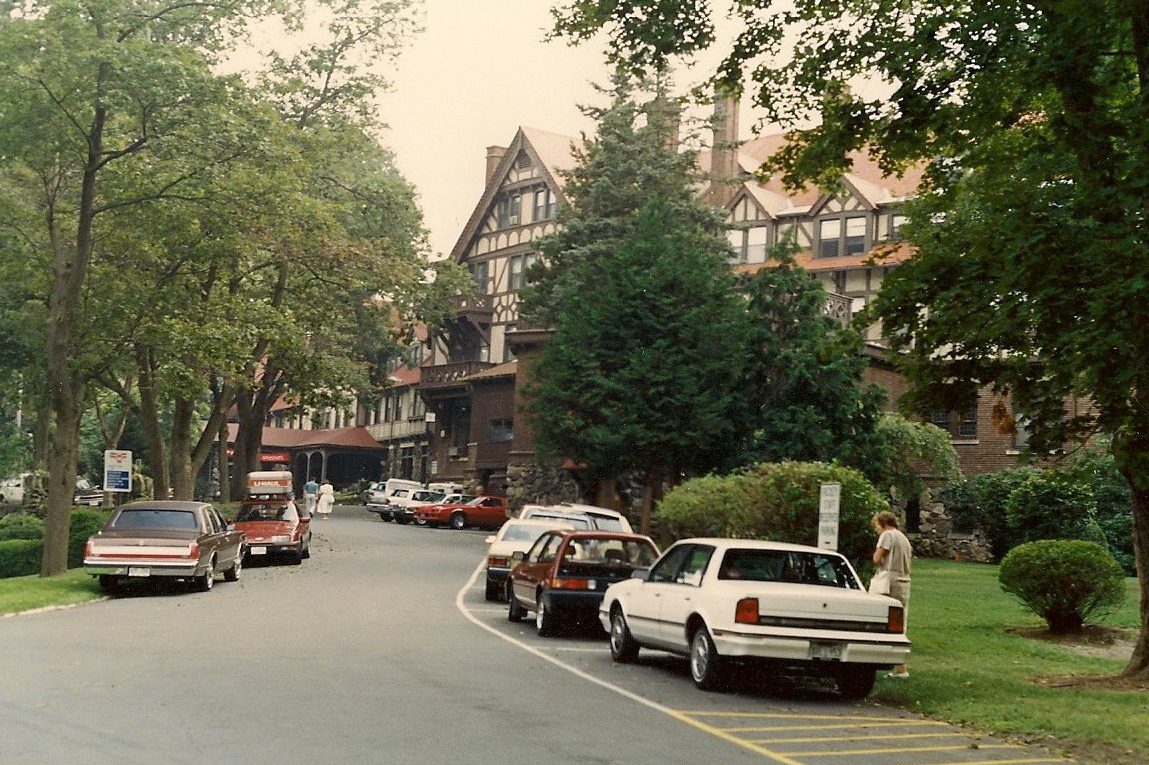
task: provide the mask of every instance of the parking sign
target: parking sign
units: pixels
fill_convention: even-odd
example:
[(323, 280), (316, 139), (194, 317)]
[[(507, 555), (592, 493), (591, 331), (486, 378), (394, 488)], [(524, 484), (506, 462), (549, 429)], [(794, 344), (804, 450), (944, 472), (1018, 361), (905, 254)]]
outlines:
[(105, 491), (116, 492), (132, 492), (132, 452), (128, 450), (104, 450), (104, 479), (103, 486)]

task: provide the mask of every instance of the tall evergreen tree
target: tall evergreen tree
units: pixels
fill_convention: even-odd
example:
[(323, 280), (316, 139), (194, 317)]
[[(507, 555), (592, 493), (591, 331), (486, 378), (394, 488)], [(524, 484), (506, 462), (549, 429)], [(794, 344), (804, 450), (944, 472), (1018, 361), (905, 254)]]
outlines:
[(867, 362), (862, 353), (862, 339), (856, 331), (844, 328), (824, 312), (827, 294), (816, 278), (786, 258), (779, 265), (762, 270), (742, 281), (741, 288), (746, 297), (750, 332), (744, 388), (748, 413), (747, 463), (787, 459), (809, 461), (837, 461), (862, 469), (877, 463), (875, 429), (884, 395), (876, 386), (863, 384), (862, 378)]
[(686, 226), (674, 206), (654, 196), (638, 213), (629, 236), (617, 247), (570, 264), (557, 297), (553, 337), (541, 354), (529, 395), (536, 424), (536, 444), (541, 457), (567, 457), (587, 467), (596, 478), (605, 479), (634, 470), (645, 476), (641, 530), (648, 533), (652, 492), (664, 483), (674, 484), (682, 473), (710, 470), (733, 458), (740, 404), (738, 367), (744, 346), (745, 314), (726, 261), (727, 245), (720, 232)]

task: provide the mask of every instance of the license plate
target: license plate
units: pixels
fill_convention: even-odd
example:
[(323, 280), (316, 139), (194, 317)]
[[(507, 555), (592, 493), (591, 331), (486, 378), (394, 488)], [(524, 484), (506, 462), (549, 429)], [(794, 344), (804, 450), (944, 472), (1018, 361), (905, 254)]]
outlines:
[(127, 576), (132, 577), (150, 577), (150, 568), (144, 567), (129, 567)]
[(255, 555), (264, 555), (268, 552), (266, 547), (250, 547), (249, 550), (250, 554)]
[(843, 645), (839, 643), (826, 643), (812, 642), (810, 645), (810, 653), (811, 659), (818, 660), (841, 661), (843, 653)]

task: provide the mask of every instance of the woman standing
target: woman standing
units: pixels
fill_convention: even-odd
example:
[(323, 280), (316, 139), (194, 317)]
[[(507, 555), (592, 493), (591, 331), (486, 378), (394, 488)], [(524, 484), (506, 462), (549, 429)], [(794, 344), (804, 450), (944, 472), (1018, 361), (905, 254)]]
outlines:
[(319, 488), (316, 511), (322, 519), (326, 519), (330, 517), (334, 503), (334, 497), (333, 486), (329, 481), (325, 479)]
[[(907, 537), (899, 530), (897, 516), (887, 510), (875, 515), (872, 520), (873, 526), (879, 535), (872, 561), (889, 576), (889, 596), (900, 601), (905, 611), (905, 618), (908, 624), (908, 605), (910, 597), (910, 575), (912, 555), (912, 547)], [(901, 664), (887, 675), (893, 678), (909, 678), (905, 664)]]

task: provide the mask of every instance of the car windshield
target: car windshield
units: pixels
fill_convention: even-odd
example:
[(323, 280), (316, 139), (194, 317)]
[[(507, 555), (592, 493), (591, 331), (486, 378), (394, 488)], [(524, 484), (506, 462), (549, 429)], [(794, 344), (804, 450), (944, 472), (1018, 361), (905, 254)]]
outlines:
[(194, 530), (198, 528), (194, 512), (190, 510), (184, 510), (152, 508), (134, 508), (121, 511), (113, 523), (112, 528), (119, 529), (180, 530)]
[(650, 543), (643, 540), (629, 540), (590, 538), (583, 537), (571, 540), (564, 552), (564, 559), (574, 562), (595, 563), (644, 567), (650, 566), (657, 557), (657, 551)]
[(246, 505), (241, 508), (236, 517), (236, 522), (276, 521), (281, 520), (293, 521), (298, 520), (298, 516), (293, 505), (285, 503)]
[(742, 549), (731, 549), (726, 552), (718, 571), (718, 579), (772, 582), (786, 582), (855, 589), (860, 588), (851, 573), (845, 559), (837, 555), (797, 551)]
[(487, 498), (479, 496), (468, 500), (465, 504), (469, 506), (478, 506)]
[(593, 515), (596, 528), (612, 531), (625, 531), (620, 521), (614, 517)]
[(439, 503), (444, 499), (445, 495), (440, 493), (426, 492), (416, 492), (413, 496), (414, 499), (432, 504)]

